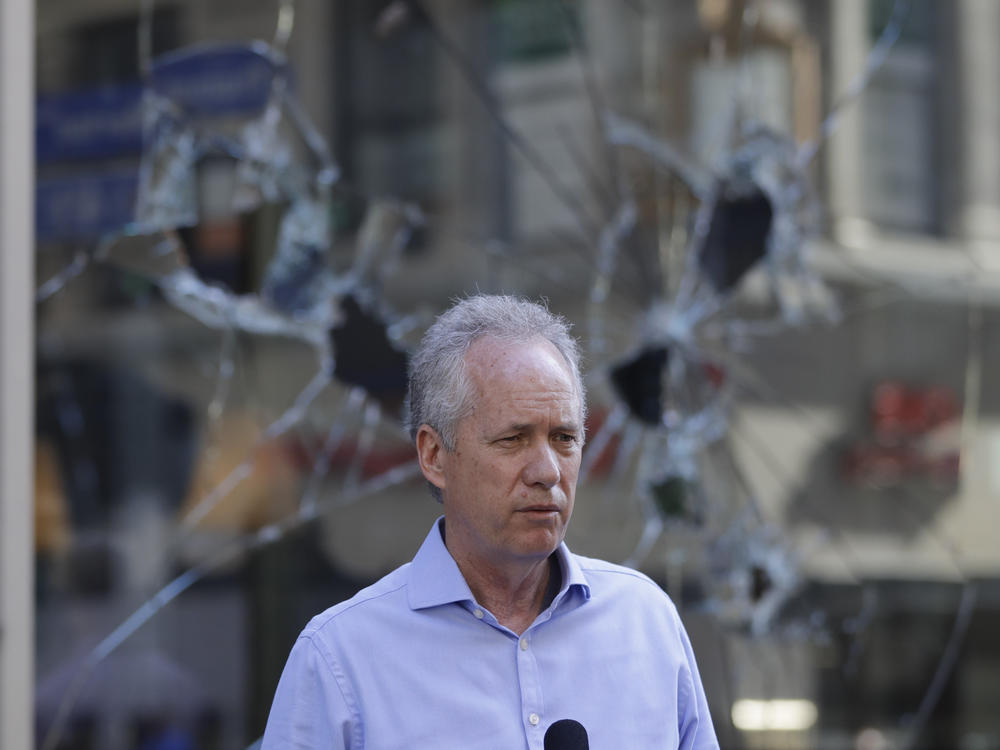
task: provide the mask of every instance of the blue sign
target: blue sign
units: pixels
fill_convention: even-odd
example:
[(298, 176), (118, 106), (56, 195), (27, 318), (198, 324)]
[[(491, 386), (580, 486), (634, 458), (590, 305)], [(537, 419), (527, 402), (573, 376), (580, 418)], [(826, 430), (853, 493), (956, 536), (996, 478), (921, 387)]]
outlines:
[(100, 159), (140, 153), (142, 147), (141, 88), (135, 85), (108, 87), (96, 90), (71, 92), (56, 96), (38, 97), (36, 113), (36, 159), (40, 164), (71, 160)]
[[(133, 83), (38, 97), (36, 117), (36, 161), (42, 167), (96, 161), (95, 170), (84, 174), (47, 179), (43, 168), (36, 186), (36, 234), (38, 242), (94, 240), (133, 221), (138, 184), (138, 168), (114, 168), (100, 162), (116, 159), (136, 160), (143, 151), (143, 83)], [(287, 63), (262, 42), (247, 44), (205, 44), (182, 49), (154, 60), (148, 84), (150, 91), (171, 101), (185, 115), (198, 121), (223, 116), (253, 116), (268, 104), (276, 76), (290, 77)]]
[(172, 101), (193, 118), (253, 113), (262, 109), (270, 97), (273, 81), (277, 75), (287, 75), (287, 67), (282, 59), (278, 58), (266, 44), (258, 42), (247, 45), (205, 45), (186, 48), (159, 58), (154, 64), (151, 78), (154, 91)]
[(138, 173), (135, 169), (111, 171), (64, 178), (38, 180), (36, 197), (36, 238), (38, 242), (95, 240), (109, 232), (122, 228), (133, 220), (138, 186)]
[[(237, 115), (251, 115), (263, 109), (269, 99), (275, 77), (288, 74), (287, 65), (266, 44), (260, 42), (247, 45), (202, 45), (182, 49), (159, 58), (154, 62), (150, 78), (151, 90), (169, 99), (193, 119)], [(36, 159), (41, 164), (70, 161), (103, 159), (140, 154), (142, 147), (142, 102), (144, 87), (138, 82), (38, 97), (36, 118)]]

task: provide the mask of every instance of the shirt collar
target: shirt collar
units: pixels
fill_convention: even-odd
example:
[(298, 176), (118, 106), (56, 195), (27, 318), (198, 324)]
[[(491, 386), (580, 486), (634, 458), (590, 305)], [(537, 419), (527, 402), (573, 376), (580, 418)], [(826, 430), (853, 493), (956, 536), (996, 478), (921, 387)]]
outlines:
[(570, 588), (578, 588), (584, 599), (589, 600), (591, 596), (591, 589), (583, 571), (575, 556), (571, 554), (564, 541), (556, 551), (563, 576), (563, 582), (555, 601), (559, 602)]
[(414, 610), (456, 602), (475, 600), (457, 565), (445, 546), (441, 532), (444, 516), (437, 519), (410, 565), (410, 578), (408, 588), (408, 598), (410, 606)]
[[(410, 565), (410, 578), (408, 588), (408, 600), (413, 610), (465, 601), (474, 601), (474, 597), (457, 565), (445, 546), (441, 532), (444, 516), (437, 519)], [(562, 586), (556, 598), (557, 603), (571, 587), (579, 587), (584, 599), (589, 599), (591, 594), (590, 587), (580, 566), (563, 542), (556, 551), (563, 577)]]

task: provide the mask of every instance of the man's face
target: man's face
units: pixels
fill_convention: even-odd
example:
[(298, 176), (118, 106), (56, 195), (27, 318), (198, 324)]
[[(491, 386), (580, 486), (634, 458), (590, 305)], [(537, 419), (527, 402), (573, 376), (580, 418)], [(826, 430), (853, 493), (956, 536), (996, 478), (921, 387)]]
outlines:
[(511, 562), (544, 559), (561, 543), (571, 516), (582, 449), (581, 398), (564, 358), (550, 342), (541, 338), (527, 343), (509, 343), (486, 337), (475, 341), (465, 356), (471, 388), (472, 410), (458, 424), (454, 451), (439, 451), (448, 548), (458, 560), (500, 567)]

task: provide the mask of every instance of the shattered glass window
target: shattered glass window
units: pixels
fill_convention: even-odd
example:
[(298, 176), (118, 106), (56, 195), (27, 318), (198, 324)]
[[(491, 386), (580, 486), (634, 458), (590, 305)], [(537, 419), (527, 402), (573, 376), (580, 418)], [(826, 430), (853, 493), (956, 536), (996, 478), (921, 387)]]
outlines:
[[(937, 219), (953, 209), (924, 151), (957, 148), (926, 115), (971, 69), (944, 65), (936, 82), (927, 62), (955, 54), (964, 37), (935, 42), (930, 17), (946, 37), (972, 22), (925, 0), (874, 2), (575, 0), (255, 2), (124, 2), (67, 13), (64, 2), (39, 1), (36, 493), (38, 740), (39, 748), (246, 748), (260, 736), (287, 651), (308, 618), (410, 559), (440, 508), (428, 495), (402, 422), (408, 352), (450, 299), (479, 290), (542, 297), (573, 322), (585, 354), (591, 414), (570, 544), (575, 551), (639, 567), (667, 589), (688, 623), (723, 747), (975, 748), (1000, 745), (995, 713), (1000, 569), (993, 518), (999, 493), (996, 379), (1000, 275), (980, 246)], [(113, 75), (77, 69), (102, 46)], [(865, 227), (865, 242), (846, 240), (842, 226)]]

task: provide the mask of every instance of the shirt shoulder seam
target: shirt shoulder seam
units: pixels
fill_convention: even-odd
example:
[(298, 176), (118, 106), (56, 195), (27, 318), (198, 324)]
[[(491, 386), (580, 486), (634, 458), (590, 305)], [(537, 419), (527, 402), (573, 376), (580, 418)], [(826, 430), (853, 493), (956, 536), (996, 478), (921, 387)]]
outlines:
[(391, 589), (376, 593), (372, 593), (354, 601), (356, 596), (332, 607), (326, 612), (317, 616), (316, 621), (306, 628), (302, 635), (310, 637), (324, 628), (334, 619), (358, 607), (392, 594), (409, 586), (405, 581)]
[(576, 560), (581, 570), (586, 574), (608, 574), (630, 578), (646, 586), (665, 601), (676, 611), (676, 606), (670, 596), (664, 591), (662, 587), (647, 575), (637, 570), (591, 558), (576, 556)]
[(648, 576), (640, 571), (635, 570), (622, 566), (618, 566), (610, 564), (597, 564), (591, 559), (578, 557), (577, 560), (582, 571), (586, 572), (615, 574), (633, 578), (649, 584), (659, 589), (660, 587)]
[(351, 714), (353, 721), (355, 739), (359, 746), (363, 746), (363, 725), (359, 705), (352, 692), (345, 689), (346, 677), (339, 668), (332, 653), (313, 638), (314, 633), (302, 633), (298, 639), (307, 641), (314, 650), (330, 672), (344, 702)]

